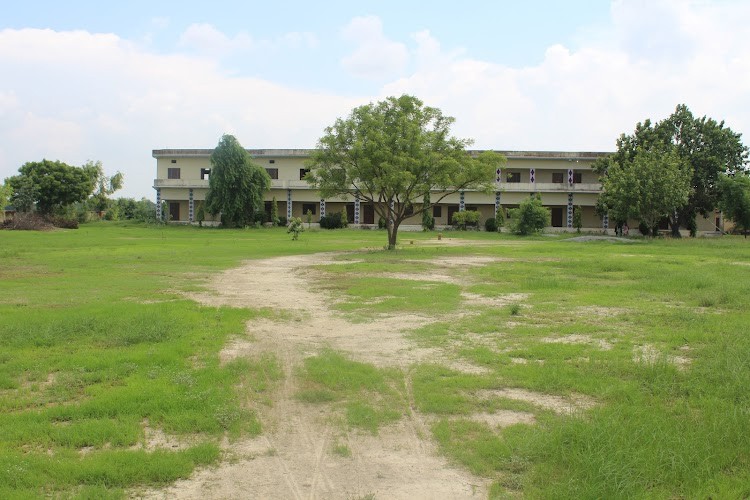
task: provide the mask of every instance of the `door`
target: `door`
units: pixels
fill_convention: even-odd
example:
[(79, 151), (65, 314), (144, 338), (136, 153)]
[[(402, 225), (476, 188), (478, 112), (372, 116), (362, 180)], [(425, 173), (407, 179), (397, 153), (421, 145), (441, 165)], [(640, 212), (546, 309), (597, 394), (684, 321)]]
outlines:
[(180, 203), (178, 202), (170, 202), (169, 205), (169, 219), (173, 221), (179, 221), (180, 219)]
[(551, 223), (552, 227), (563, 227), (563, 207), (551, 207)]
[(375, 224), (374, 217), (374, 207), (370, 204), (360, 206), (363, 210), (363, 224)]
[(346, 210), (347, 220), (348, 223), (354, 223), (354, 204), (349, 202), (346, 206)]

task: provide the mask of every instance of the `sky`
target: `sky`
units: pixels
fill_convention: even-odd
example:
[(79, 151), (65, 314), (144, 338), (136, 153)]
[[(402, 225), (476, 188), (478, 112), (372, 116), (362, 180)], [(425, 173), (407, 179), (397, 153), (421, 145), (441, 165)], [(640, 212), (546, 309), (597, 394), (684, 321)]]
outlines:
[(456, 118), (452, 131), (457, 137), (474, 139), (474, 149), (580, 151), (613, 151), (619, 134), (632, 132), (638, 121), (666, 119), (678, 104), (686, 104), (696, 116), (710, 116), (743, 134), (743, 143), (750, 144), (750, 0), (687, 0), (445, 1), (385, 0), (300, 2), (281, 0), (261, 2), (131, 0), (127, 2), (0, 0), (0, 179), (13, 175), (25, 162), (49, 159), (80, 166), (89, 160), (102, 162), (106, 173), (124, 172), (126, 184), (115, 196), (156, 198), (152, 184), (157, 169), (151, 150), (170, 148), (214, 148), (224, 133), (234, 134), (245, 148), (314, 148), (325, 128), (357, 106), (407, 93)]

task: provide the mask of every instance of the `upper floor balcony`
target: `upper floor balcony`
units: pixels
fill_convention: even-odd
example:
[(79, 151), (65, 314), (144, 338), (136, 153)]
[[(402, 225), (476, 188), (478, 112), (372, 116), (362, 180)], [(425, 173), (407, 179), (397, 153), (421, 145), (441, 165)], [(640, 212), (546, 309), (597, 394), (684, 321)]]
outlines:
[(154, 188), (204, 188), (208, 189), (209, 185), (209, 180), (193, 179), (154, 179)]
[(534, 183), (520, 183), (504, 182), (496, 185), (501, 191), (510, 192), (568, 192), (599, 193), (601, 190), (601, 183), (542, 183), (538, 182)]

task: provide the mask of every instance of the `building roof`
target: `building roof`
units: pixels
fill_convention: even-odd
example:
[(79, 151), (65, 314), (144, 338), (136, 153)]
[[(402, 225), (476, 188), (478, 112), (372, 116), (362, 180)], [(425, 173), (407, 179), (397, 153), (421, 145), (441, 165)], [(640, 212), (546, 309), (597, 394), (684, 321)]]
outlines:
[[(609, 155), (612, 152), (576, 152), (554, 151), (511, 151), (493, 150), (511, 159), (526, 159), (545, 160), (549, 159), (578, 160), (592, 160)], [(305, 158), (311, 155), (313, 149), (245, 149), (252, 157), (268, 157)], [(165, 157), (194, 158), (210, 157), (214, 149), (156, 149), (152, 151), (152, 156), (157, 159)], [(477, 155), (488, 150), (467, 150), (470, 155)]]

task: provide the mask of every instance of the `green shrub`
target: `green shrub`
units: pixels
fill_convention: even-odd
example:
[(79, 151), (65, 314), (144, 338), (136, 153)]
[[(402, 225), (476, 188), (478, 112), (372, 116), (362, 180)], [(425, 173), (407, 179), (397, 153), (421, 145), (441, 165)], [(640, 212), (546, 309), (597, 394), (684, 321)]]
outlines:
[(461, 230), (465, 230), (469, 227), (478, 227), (479, 219), (479, 212), (475, 211), (460, 211), (452, 215), (452, 225)]
[(321, 217), (319, 223), (321, 228), (328, 229), (332, 229), (345, 228), (348, 224), (345, 212), (338, 212), (332, 214)]
[(378, 221), (378, 228), (381, 229), (385, 229), (387, 225), (386, 223), (386, 219), (382, 217), (380, 217)]
[(574, 226), (579, 234), (581, 232), (582, 224), (582, 209), (579, 205), (574, 208), (573, 215), (573, 228)]
[(497, 219), (493, 217), (486, 219), (484, 224), (486, 232), (497, 232), (499, 228), (498, 226)]
[(550, 210), (543, 206), (540, 195), (536, 194), (520, 203), (519, 208), (511, 210), (511, 229), (515, 234), (522, 235), (526, 235), (539, 232), (550, 224)]
[(287, 233), (292, 233), (292, 240), (298, 240), (300, 233), (304, 231), (304, 228), (302, 223), (302, 219), (298, 217), (292, 217), (289, 222), (289, 227), (288, 225)]

